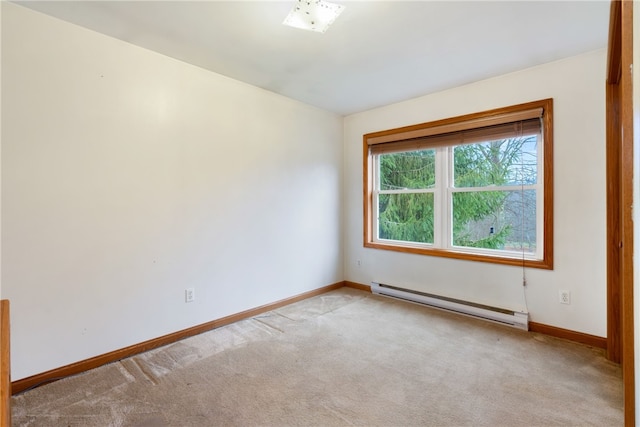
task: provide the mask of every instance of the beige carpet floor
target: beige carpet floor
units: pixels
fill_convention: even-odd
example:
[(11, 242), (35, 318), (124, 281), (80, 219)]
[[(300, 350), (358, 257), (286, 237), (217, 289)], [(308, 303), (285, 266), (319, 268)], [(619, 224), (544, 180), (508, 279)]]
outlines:
[(13, 420), (15, 426), (458, 426), (618, 426), (623, 424), (621, 371), (618, 365), (608, 362), (599, 349), (412, 304), (344, 288), (249, 319), (13, 396)]

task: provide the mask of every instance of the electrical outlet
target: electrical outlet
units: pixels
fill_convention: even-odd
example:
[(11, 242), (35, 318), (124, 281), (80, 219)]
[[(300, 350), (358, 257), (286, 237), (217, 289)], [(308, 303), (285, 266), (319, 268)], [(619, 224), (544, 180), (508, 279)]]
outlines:
[(358, 259), (356, 262), (358, 268), (360, 268), (362, 263), (361, 264), (361, 260)]
[(185, 289), (185, 301), (186, 303), (193, 302), (195, 299), (195, 289), (193, 288), (189, 288)]
[(569, 291), (564, 290), (560, 290), (559, 293), (559, 302), (562, 304), (567, 304), (567, 305), (571, 304), (571, 295)]

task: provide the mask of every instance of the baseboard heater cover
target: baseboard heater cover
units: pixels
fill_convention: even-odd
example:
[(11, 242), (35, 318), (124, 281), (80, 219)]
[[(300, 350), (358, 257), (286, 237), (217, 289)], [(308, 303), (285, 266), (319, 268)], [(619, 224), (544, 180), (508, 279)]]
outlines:
[(458, 313), (477, 318), (511, 326), (520, 329), (528, 331), (528, 313), (503, 309), (455, 299), (421, 292), (380, 283), (372, 282), (371, 291), (376, 294), (421, 304), (444, 310)]

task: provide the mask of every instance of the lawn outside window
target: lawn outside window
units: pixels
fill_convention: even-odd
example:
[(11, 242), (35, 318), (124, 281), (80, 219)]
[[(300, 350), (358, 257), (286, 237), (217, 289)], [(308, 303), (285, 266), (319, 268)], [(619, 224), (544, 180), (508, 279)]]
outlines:
[(364, 135), (364, 245), (368, 247), (429, 255), (549, 269), (553, 269), (553, 187), (552, 98), (504, 108)]

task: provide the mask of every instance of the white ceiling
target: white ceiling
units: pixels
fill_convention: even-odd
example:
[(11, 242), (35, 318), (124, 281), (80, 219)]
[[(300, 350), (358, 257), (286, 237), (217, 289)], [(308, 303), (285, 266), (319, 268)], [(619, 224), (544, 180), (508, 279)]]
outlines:
[(281, 24), (296, 0), (284, 1), (38, 1), (15, 2), (25, 6), (114, 37), (321, 108), (345, 115), (408, 99), (605, 47), (607, 42), (609, 1), (442, 1), (333, 1), (347, 6), (342, 14), (325, 34), (295, 29)]

